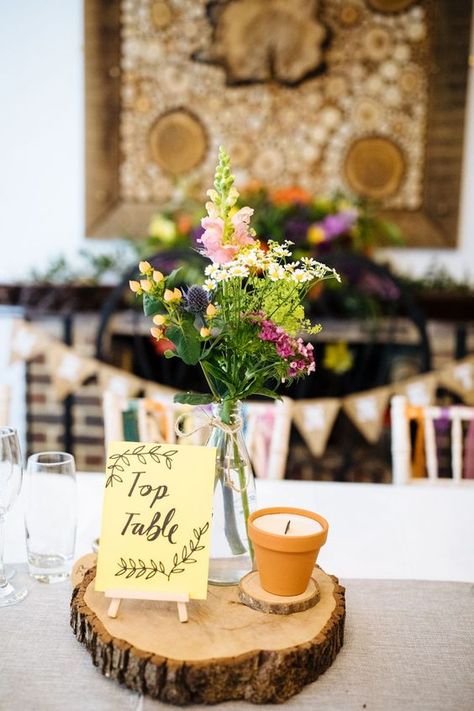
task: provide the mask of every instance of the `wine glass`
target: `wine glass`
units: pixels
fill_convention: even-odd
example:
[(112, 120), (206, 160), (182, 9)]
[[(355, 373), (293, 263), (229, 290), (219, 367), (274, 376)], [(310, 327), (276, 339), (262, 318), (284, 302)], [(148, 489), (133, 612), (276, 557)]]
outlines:
[(0, 427), (0, 607), (14, 604), (25, 598), (27, 594), (26, 588), (15, 588), (7, 579), (4, 573), (3, 559), (5, 532), (5, 525), (6, 513), (10, 510), (20, 491), (22, 480), (22, 468), (20, 448), (16, 430), (10, 427)]

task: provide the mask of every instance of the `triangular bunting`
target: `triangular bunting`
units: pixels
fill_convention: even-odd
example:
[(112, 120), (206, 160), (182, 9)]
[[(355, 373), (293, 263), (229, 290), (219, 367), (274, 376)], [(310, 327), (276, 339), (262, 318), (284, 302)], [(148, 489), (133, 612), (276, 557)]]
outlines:
[(98, 364), (98, 380), (100, 389), (104, 392), (107, 391), (126, 398), (134, 396), (145, 387), (145, 381), (126, 371), (108, 365)]
[(293, 414), (295, 422), (300, 432), (313, 455), (319, 457), (324, 453), (331, 430), (341, 405), (341, 400), (334, 398), (323, 398), (325, 399), (304, 400), (294, 401), (293, 406)]
[(375, 443), (379, 439), (383, 424), (388, 400), (392, 391), (390, 387), (382, 387), (360, 393), (344, 398), (343, 403), (343, 409), (357, 428), (370, 443)]
[(438, 383), (438, 376), (433, 373), (427, 373), (410, 379), (401, 383), (394, 384), (393, 388), (396, 393), (405, 395), (410, 405), (423, 407), (434, 404), (436, 390)]
[(49, 340), (48, 336), (44, 335), (41, 330), (31, 326), (26, 322), (22, 320), (16, 320), (12, 322), (11, 335), (10, 362), (12, 364), (18, 361), (28, 361), (45, 352), (47, 348)]
[(467, 405), (474, 405), (474, 356), (471, 356), (452, 363), (443, 368), (439, 375), (439, 379), (440, 383), (453, 392), (461, 397)]
[(72, 349), (58, 342), (51, 341), (48, 346), (46, 357), (52, 385), (57, 399), (62, 399), (68, 395), (76, 391), (87, 378), (95, 374), (99, 364), (96, 360), (80, 356)]

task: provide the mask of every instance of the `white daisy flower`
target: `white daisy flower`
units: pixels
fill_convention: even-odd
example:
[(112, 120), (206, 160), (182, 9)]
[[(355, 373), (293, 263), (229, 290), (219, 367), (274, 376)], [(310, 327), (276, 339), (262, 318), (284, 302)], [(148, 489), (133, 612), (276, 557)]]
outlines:
[(229, 269), (229, 275), (232, 277), (243, 278), (248, 276), (249, 275), (249, 271), (247, 267), (243, 265), (239, 264), (238, 264), (231, 266)]
[(205, 275), (210, 277), (213, 278), (215, 274), (219, 272), (220, 268), (219, 264), (212, 263), (205, 268)]
[(203, 287), (205, 291), (209, 292), (213, 291), (216, 287), (217, 285), (216, 281), (215, 281), (211, 279), (206, 279), (203, 285)]
[(228, 271), (223, 267), (221, 267), (213, 276), (213, 280), (218, 283), (225, 281), (226, 281), (230, 278), (229, 275)]
[(241, 255), (240, 261), (243, 265), (252, 267), (257, 266), (259, 262), (259, 258), (256, 252), (257, 251), (251, 251), (251, 252)]
[(285, 278), (285, 270), (283, 266), (274, 262), (269, 265), (267, 273), (270, 280), (275, 281), (281, 280)]
[(330, 268), (324, 264), (319, 262), (315, 261), (314, 265), (312, 265), (311, 269), (311, 273), (314, 278), (321, 278), (325, 277), (331, 273), (340, 283), (341, 280), (339, 274), (335, 270)]
[(290, 250), (283, 244), (272, 243), (270, 246), (270, 250), (273, 256), (280, 258), (291, 256)]
[(293, 271), (291, 275), (291, 279), (296, 283), (304, 283), (311, 280), (313, 276), (303, 269), (299, 268), (298, 268)]

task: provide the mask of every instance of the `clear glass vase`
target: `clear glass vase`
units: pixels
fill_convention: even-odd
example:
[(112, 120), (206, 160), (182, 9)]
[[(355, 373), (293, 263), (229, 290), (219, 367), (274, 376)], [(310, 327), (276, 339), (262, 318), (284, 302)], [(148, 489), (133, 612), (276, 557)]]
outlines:
[(255, 485), (253, 473), (243, 435), (242, 421), (242, 407), (240, 402), (226, 401), (213, 405), (213, 417), (232, 428), (233, 432), (225, 431), (218, 426), (214, 426), (206, 445), (217, 448), (216, 456), (217, 460), (213, 507), (213, 511), (209, 573), (209, 583), (223, 585), (238, 584), (241, 578), (253, 569), (253, 552), (247, 533), (247, 517), (256, 507)]

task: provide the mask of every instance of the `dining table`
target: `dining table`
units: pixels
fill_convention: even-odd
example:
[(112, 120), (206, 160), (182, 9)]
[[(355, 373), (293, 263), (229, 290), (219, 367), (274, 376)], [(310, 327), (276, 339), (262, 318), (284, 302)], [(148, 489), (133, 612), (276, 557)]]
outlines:
[[(329, 536), (317, 562), (326, 572), (337, 576), (346, 589), (346, 616), (344, 646), (330, 668), (320, 678), (283, 704), (288, 709), (380, 710), (471, 711), (474, 707), (474, 486), (444, 482), (432, 485), (415, 483), (403, 486), (376, 484), (257, 480), (257, 507), (282, 505), (312, 509), (329, 521)], [(69, 625), (70, 582), (46, 585), (28, 577), (21, 496), (8, 516), (5, 546), (5, 561), (16, 568), (14, 581), (27, 584), (30, 593), (20, 604), (0, 610), (0, 709), (8, 711), (109, 711), (155, 711), (168, 705), (126, 688), (102, 676), (94, 667), (89, 653), (75, 638)], [(104, 474), (87, 472), (77, 474), (77, 496), (78, 518), (76, 557), (88, 553), (99, 534), (104, 481)], [(235, 699), (217, 707), (230, 710), (254, 708), (252, 704)]]

